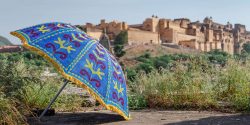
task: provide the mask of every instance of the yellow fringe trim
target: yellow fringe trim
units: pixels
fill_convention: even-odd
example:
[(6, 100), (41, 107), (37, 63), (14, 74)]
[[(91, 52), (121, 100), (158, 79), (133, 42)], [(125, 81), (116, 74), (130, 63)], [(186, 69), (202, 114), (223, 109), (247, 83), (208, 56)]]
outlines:
[(29, 45), (25, 37), (21, 34), (17, 32), (11, 32), (10, 34), (19, 38), (22, 42), (24, 47), (30, 50), (34, 51), (45, 58), (47, 60), (52, 63), (55, 68), (57, 69), (60, 74), (68, 80), (69, 80), (75, 83), (81, 87), (82, 87), (88, 91), (94, 98), (100, 102), (100, 104), (107, 108), (109, 110), (116, 112), (120, 115), (124, 117), (124, 119), (129, 120), (131, 119), (130, 115), (128, 116), (119, 109), (116, 107), (112, 105), (105, 104), (104, 102), (94, 91), (84, 84), (79, 80), (65, 73), (59, 65), (51, 58), (45, 53), (42, 51), (41, 50)]

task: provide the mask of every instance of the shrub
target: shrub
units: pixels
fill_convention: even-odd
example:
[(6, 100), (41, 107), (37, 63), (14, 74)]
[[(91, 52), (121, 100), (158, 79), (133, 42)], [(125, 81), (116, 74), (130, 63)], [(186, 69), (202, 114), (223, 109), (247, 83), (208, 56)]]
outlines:
[(191, 56), (188, 54), (171, 54), (173, 55), (169, 55), (172, 60), (179, 61), (184, 61), (188, 60)]
[(129, 108), (134, 110), (146, 108), (148, 103), (147, 104), (146, 100), (143, 95), (138, 94), (132, 95), (134, 94), (129, 94), (128, 99), (129, 103), (128, 101), (129, 105)]
[(235, 60), (230, 60), (228, 64), (226, 65), (224, 70), (221, 71), (218, 79), (218, 84), (215, 88), (216, 92), (217, 92), (217, 96), (219, 99), (230, 103), (236, 110), (245, 111), (250, 109), (250, 100), (249, 96), (250, 92), (250, 74), (248, 70), (249, 70), (250, 66), (249, 64), (245, 65), (243, 65), (239, 62), (233, 61)]
[(127, 52), (123, 51), (124, 46), (122, 45), (115, 45), (114, 48), (115, 55), (118, 57), (123, 57), (121, 56), (125, 55), (125, 53)]
[(243, 50), (241, 50), (249, 54), (250, 52), (250, 42), (246, 42), (248, 43), (244, 43), (242, 47), (243, 47)]
[(34, 82), (38, 79), (36, 79), (31, 76), (32, 72), (28, 71), (28, 67), (24, 64), (22, 59), (19, 60), (19, 62), (9, 61), (5, 59), (4, 60), (0, 60), (0, 66), (1, 64), (0, 71), (0, 79), (1, 79), (0, 83), (0, 87), (4, 88), (4, 93), (9, 97), (14, 97), (18, 98), (19, 95), (16, 92), (22, 88), (22, 87), (26, 85), (27, 82), (31, 82), (32, 81)]
[(149, 63), (141, 63), (141, 65), (140, 63), (136, 69), (138, 71), (146, 71), (144, 72), (149, 73), (154, 69), (153, 64)]
[(19, 62), (20, 60), (24, 60), (23, 61), (26, 65), (30, 65), (34, 67), (38, 67), (51, 66), (49, 65), (51, 64), (46, 61), (40, 56), (30, 51), (25, 51), (27, 52), (23, 52), (9, 53), (0, 53), (0, 59), (5, 59), (9, 62)]
[(19, 93), (21, 96), (21, 102), (22, 102), (31, 109), (37, 109), (35, 108), (41, 109), (46, 108), (46, 107), (49, 103), (51, 99), (55, 96), (57, 91), (58, 91), (60, 82), (58, 80), (48, 79), (47, 80), (39, 84), (29, 84), (24, 87), (23, 88), (23, 89), (19, 91)]
[(228, 57), (229, 59), (229, 54), (225, 52), (218, 50), (215, 50), (208, 52), (206, 55), (211, 63), (219, 64), (224, 65), (226, 64)]
[(3, 125), (12, 125), (27, 124), (26, 121), (25, 117), (23, 117), (21, 113), (20, 113), (16, 107), (15, 101), (12, 100), (14, 99), (11, 99), (7, 98), (3, 92), (0, 92), (0, 124)]
[(158, 71), (154, 71), (146, 75), (142, 75), (138, 77), (135, 81), (137, 83), (133, 83), (137, 86), (132, 90), (137, 91), (136, 93), (141, 93), (144, 97), (148, 103), (148, 105), (152, 108), (161, 107), (159, 108), (173, 107), (177, 108), (184, 107), (188, 108), (193, 107), (199, 107), (199, 108), (215, 106), (216, 104), (214, 100), (213, 93), (211, 89), (211, 87), (208, 82), (210, 78), (209, 76), (205, 77), (203, 76), (205, 75), (200, 72), (195, 72), (191, 74), (179, 67), (178, 69), (177, 69), (173, 72), (171, 72), (164, 70), (159, 73)]
[(135, 78), (137, 73), (136, 72), (135, 70), (128, 68), (127, 70), (126, 68), (126, 72), (125, 70), (128, 80), (133, 81), (134, 81)]
[(143, 53), (145, 54), (139, 57), (150, 59), (151, 57), (151, 56), (150, 52), (145, 52), (147, 53)]
[(171, 65), (172, 60), (170, 56), (166, 55), (159, 57), (155, 57), (154, 62), (154, 66), (156, 69), (167, 68)]

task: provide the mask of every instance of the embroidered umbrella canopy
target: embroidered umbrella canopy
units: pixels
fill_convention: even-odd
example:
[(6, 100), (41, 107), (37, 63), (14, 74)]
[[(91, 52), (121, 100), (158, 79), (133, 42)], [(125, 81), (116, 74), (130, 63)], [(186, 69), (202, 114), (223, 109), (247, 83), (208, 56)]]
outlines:
[[(126, 81), (121, 67), (111, 53), (107, 50), (96, 40), (87, 35), (86, 33), (80, 30), (76, 27), (69, 24), (55, 22), (57, 23), (47, 23), (34, 26), (18, 30), (10, 33), (13, 35), (21, 39), (24, 47), (30, 50), (34, 51), (39, 54), (52, 63), (59, 73), (67, 79), (80, 86), (84, 88), (104, 106), (108, 109), (116, 112), (128, 120), (129, 118), (128, 101), (126, 91)], [(48, 107), (49, 108), (60, 92), (59, 91), (57, 95)], [(66, 84), (60, 89), (60, 91), (64, 88)]]

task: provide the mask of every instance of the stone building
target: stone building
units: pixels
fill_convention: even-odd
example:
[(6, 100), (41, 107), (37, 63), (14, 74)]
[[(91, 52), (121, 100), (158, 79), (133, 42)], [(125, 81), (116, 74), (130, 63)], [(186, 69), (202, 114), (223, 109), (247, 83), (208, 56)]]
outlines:
[(191, 48), (206, 52), (210, 51), (214, 49), (219, 49), (223, 51), (227, 52), (231, 54), (241, 52), (242, 46), (245, 42), (250, 41), (250, 32), (246, 31), (246, 27), (241, 24), (235, 24), (234, 26), (228, 22), (227, 24), (220, 24), (213, 21), (212, 17), (207, 17), (201, 22), (197, 21), (193, 22), (186, 18), (182, 18), (171, 20), (172, 19), (158, 18), (157, 16), (153, 16), (144, 20), (142, 24), (138, 24), (130, 25), (124, 22), (114, 21), (107, 23), (102, 19), (99, 25), (94, 25), (90, 23), (85, 24), (87, 25), (82, 26), (86, 31), (89, 35), (97, 39), (102, 38), (104, 29), (106, 30), (109, 37), (111, 41), (122, 31), (128, 31), (128, 45), (139, 44), (172, 44)]
[(4, 46), (0, 46), (0, 53), (7, 53), (18, 52), (25, 51), (27, 50), (20, 45), (6, 45)]
[[(159, 33), (155, 31), (155, 29), (154, 28), (148, 29), (146, 29), (151, 27), (145, 27), (147, 22), (145, 20), (144, 24), (132, 25), (128, 25), (127, 23), (123, 22), (114, 21), (107, 23), (106, 24), (105, 20), (101, 20), (100, 23), (101, 24), (96, 25), (90, 24), (92, 23), (85, 23), (87, 24), (81, 27), (91, 36), (99, 40), (104, 36), (103, 32), (105, 29), (111, 41), (114, 40), (115, 36), (119, 34), (122, 31), (127, 31), (128, 33), (128, 43), (129, 45), (136, 44), (145, 44), (149, 43), (156, 44), (160, 44), (160, 42)], [(150, 19), (149, 18), (148, 23), (150, 23)], [(153, 25), (155, 25), (154, 23)]]

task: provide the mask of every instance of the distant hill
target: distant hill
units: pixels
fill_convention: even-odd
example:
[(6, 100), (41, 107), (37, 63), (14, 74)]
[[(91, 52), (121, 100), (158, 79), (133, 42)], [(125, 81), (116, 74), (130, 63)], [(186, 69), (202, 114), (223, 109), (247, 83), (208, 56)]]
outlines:
[(0, 36), (0, 46), (9, 45), (13, 45), (8, 39), (2, 36)]

